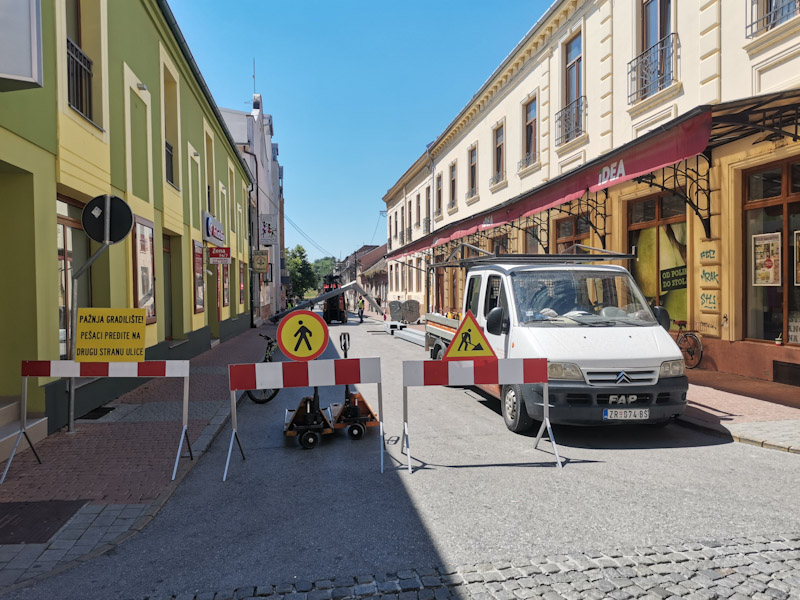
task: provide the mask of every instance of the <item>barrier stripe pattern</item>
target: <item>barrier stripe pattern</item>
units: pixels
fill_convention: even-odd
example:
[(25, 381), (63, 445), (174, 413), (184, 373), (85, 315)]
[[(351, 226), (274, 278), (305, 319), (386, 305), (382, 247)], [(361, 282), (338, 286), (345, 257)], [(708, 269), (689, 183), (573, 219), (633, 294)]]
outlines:
[(438, 361), (403, 361), (403, 387), (447, 385), (455, 386), (483, 384), (516, 384), (547, 383), (547, 359), (485, 359)]
[(112, 377), (188, 377), (190, 372), (190, 362), (181, 360), (130, 362), (79, 362), (68, 360), (58, 361), (21, 361), (21, 376), (26, 377)]
[(304, 362), (284, 362), (229, 365), (230, 390), (251, 390), (269, 388), (283, 388), (375, 383), (381, 383), (380, 359), (376, 358), (319, 360)]

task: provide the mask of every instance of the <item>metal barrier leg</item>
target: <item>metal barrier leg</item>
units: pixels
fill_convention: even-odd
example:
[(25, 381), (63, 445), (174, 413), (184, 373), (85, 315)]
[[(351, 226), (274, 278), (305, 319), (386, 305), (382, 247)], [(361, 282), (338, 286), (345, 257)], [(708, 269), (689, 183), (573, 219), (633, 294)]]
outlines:
[(558, 453), (549, 417), (549, 392), (548, 385), (546, 382), (543, 386), (543, 409), (544, 413), (543, 420), (538, 432), (534, 445), (534, 449), (538, 448), (539, 441), (541, 440), (544, 431), (546, 428), (555, 456), (557, 465), (559, 469), (563, 468), (561, 460)]
[(173, 471), (172, 478), (173, 482), (175, 480), (178, 466), (181, 455), (184, 440), (185, 440), (190, 454), (190, 459), (193, 460), (193, 455), (190, 443), (188, 436), (188, 430), (185, 425), (182, 430), (178, 451), (177, 453)]
[(222, 480), (226, 481), (229, 465), (233, 445), (234, 437), (236, 436), (236, 432), (237, 431), (233, 430), (231, 436), (229, 447), (226, 460), (225, 467)]
[(378, 399), (378, 413), (379, 425), (380, 461), (380, 472), (384, 474), (384, 440), (383, 417), (382, 392), (382, 383), (377, 383)]
[(18, 435), (10, 456), (8, 460), (1, 479), (0, 480), (0, 486), (5, 481), (6, 476), (16, 452), (19, 443), (23, 435), (24, 431), (20, 431)]

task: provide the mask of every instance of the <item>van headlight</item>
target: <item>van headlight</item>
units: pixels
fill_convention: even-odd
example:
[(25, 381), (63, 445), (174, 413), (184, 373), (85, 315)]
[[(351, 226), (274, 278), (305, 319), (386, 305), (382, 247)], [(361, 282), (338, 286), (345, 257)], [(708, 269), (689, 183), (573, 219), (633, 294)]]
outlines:
[(660, 378), (675, 377), (684, 375), (684, 359), (679, 359), (681, 360), (666, 361), (662, 363), (660, 370)]
[(584, 380), (583, 375), (578, 365), (571, 363), (566, 363), (552, 362), (548, 364), (548, 379), (573, 380)]

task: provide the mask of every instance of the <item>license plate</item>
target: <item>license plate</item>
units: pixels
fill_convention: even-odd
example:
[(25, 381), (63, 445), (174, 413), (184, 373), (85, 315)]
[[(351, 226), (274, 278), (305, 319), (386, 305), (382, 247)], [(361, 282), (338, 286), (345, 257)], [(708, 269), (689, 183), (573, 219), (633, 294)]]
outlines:
[(644, 420), (649, 419), (649, 408), (637, 408), (635, 409), (604, 409), (603, 414), (603, 420)]

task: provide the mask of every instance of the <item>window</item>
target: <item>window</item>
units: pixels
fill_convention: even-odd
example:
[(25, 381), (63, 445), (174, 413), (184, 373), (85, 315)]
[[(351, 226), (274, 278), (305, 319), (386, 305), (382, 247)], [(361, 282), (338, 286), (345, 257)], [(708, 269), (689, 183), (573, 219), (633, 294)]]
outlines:
[[(570, 216), (556, 221), (557, 249), (557, 253), (564, 253), (572, 246), (577, 243), (583, 243), (588, 239), (590, 229), (588, 217), (582, 216), (578, 217), (574, 216)], [(586, 251), (580, 250), (581, 253)]]
[(493, 275), (488, 278), (484, 301), (484, 316), (488, 316), (489, 312), (494, 308), (498, 306), (502, 307), (506, 316), (508, 316), (508, 303), (505, 290), (500, 276)]
[(199, 242), (193, 240), (193, 266), (194, 288), (194, 312), (195, 314), (204, 312), (204, 258), (203, 245)]
[(524, 125), (524, 135), (523, 158), (520, 164), (520, 168), (524, 168), (534, 163), (537, 150), (536, 145), (536, 141), (537, 105), (535, 97), (524, 105), (523, 111)]
[(450, 181), (450, 198), (448, 208), (454, 208), (456, 205), (456, 164), (451, 164), (449, 169)]
[(491, 184), (495, 184), (504, 180), (505, 180), (504, 161), (504, 126), (501, 125), (494, 130), (494, 153), (493, 176), (491, 179)]
[(481, 282), (481, 276), (477, 275), (470, 278), (468, 286), (467, 297), (467, 309), (475, 315), (477, 314), (479, 305)]
[(435, 215), (437, 216), (441, 215), (442, 211), (442, 204), (443, 200), (442, 195), (442, 176), (440, 173), (436, 178), (436, 208)]
[(164, 131), (164, 171), (165, 181), (178, 188), (178, 175), (175, 157), (179, 147), (178, 130), (178, 118), (179, 114), (178, 99), (178, 84), (170, 69), (162, 62), (162, 92)]
[(543, 246), (540, 240), (540, 231), (538, 226), (527, 227), (525, 234), (525, 253), (530, 254), (539, 254), (540, 250)]
[(423, 266), (423, 262), (421, 258), (418, 258), (416, 262), (416, 267), (415, 271), (416, 277), (415, 276), (416, 282), (416, 290), (419, 292), (423, 291), (422, 281), (422, 277), (424, 270)]
[(509, 242), (507, 234), (503, 234), (495, 237), (491, 239), (491, 251), (497, 255), (502, 254), (507, 254), (509, 249)]
[(212, 138), (206, 133), (205, 138), (206, 177), (207, 202), (206, 209), (211, 215), (216, 216), (216, 211), (213, 180), (214, 182), (214, 167), (213, 144)]
[(686, 205), (682, 197), (671, 195), (662, 195), (628, 204), (628, 232), (629, 248), (636, 247), (637, 260), (631, 262), (631, 272), (650, 305), (661, 305), (667, 309), (672, 319), (687, 320), (686, 256), (687, 247)]
[(393, 237), (396, 238), (397, 238), (398, 232), (397, 220), (398, 220), (397, 212), (395, 212), (394, 215), (394, 233)]
[(471, 198), (477, 195), (477, 147), (474, 146), (468, 150), (468, 161), (469, 165), (468, 178), (469, 180), (468, 184), (467, 199)]
[(229, 200), (230, 222), (230, 227), (232, 231), (236, 232), (236, 207), (237, 205), (234, 184), (235, 178), (234, 173), (232, 168), (229, 168), (228, 175), (228, 188), (230, 197)]
[(565, 97), (564, 108), (556, 114), (557, 133), (556, 144), (560, 145), (578, 137), (583, 134), (583, 115), (584, 111), (582, 85), (582, 35), (578, 34), (564, 46), (565, 63), (564, 80), (564, 89)]
[(230, 292), (229, 269), (229, 265), (225, 264), (226, 265), (222, 265), (222, 306), (230, 306)]
[[(90, 252), (89, 239), (82, 231), (81, 220), (82, 206), (70, 199), (60, 197), (57, 201), (57, 227), (59, 306), (59, 355), (62, 360), (71, 357), (71, 325), (70, 316), (72, 308), (72, 274), (88, 260)], [(77, 307), (91, 307), (91, 270), (83, 275), (75, 282), (77, 288)]]
[(629, 78), (629, 104), (647, 97), (668, 86), (674, 81), (674, 65), (676, 54), (677, 36), (671, 33), (671, 0), (643, 0), (641, 10), (641, 54), (628, 64)]
[(101, 3), (96, 0), (66, 0), (65, 13), (66, 26), (68, 103), (71, 108), (93, 123), (101, 125), (103, 121), (102, 108), (102, 97), (103, 89), (101, 61), (102, 57), (101, 22)]
[(245, 304), (245, 264), (240, 261), (239, 264), (239, 304)]
[(800, 344), (800, 160), (794, 159), (745, 172), (745, 266), (746, 337), (754, 340), (779, 341), (790, 344)]
[(415, 227), (419, 229), (421, 217), (421, 207), (420, 194), (416, 194), (416, 214)]
[(746, 31), (747, 37), (751, 38), (762, 33), (778, 26), (799, 14), (800, 14), (800, 0), (749, 0), (749, 16)]
[(135, 308), (144, 308), (146, 312), (146, 324), (156, 323), (155, 280), (155, 259), (153, 223), (136, 216), (135, 225), (134, 250), (133, 254), (134, 264), (134, 302)]
[(403, 205), (400, 210), (400, 238), (399, 240), (401, 244), (405, 242), (405, 237), (404, 233), (405, 225), (405, 206)]

